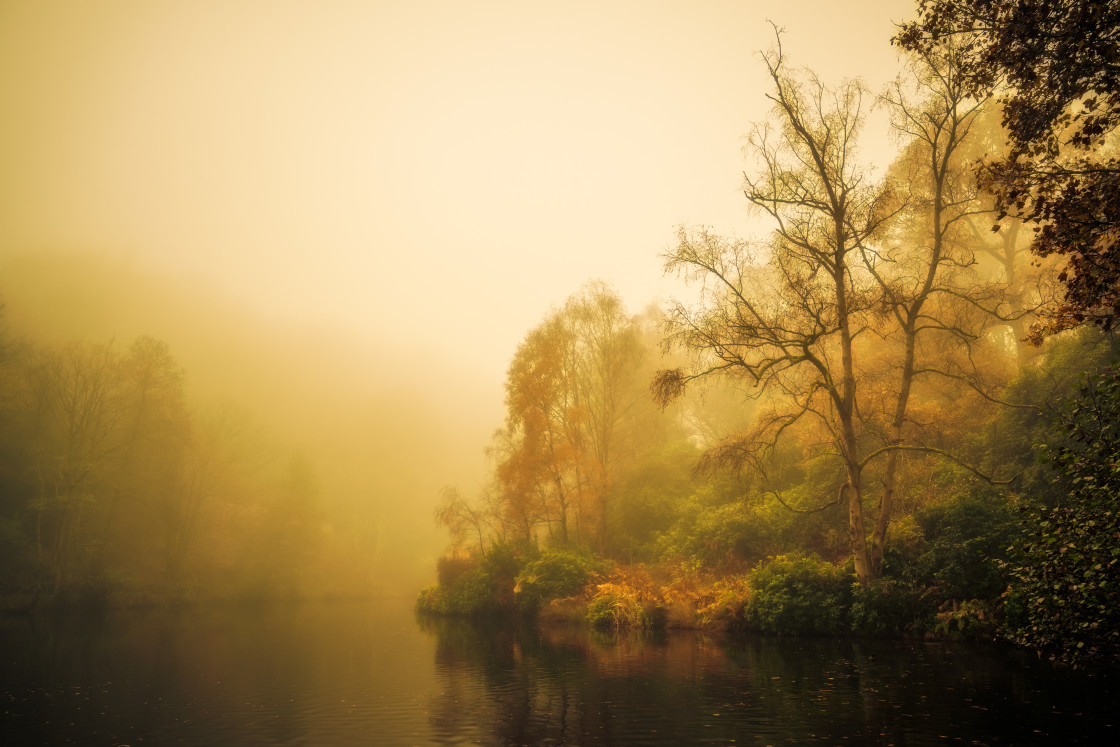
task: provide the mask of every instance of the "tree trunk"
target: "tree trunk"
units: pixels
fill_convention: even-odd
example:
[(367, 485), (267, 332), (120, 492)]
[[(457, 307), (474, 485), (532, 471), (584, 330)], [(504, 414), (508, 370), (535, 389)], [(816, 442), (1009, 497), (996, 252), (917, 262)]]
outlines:
[(605, 495), (600, 495), (599, 500), (599, 507), (600, 509), (598, 535), (599, 533), (599, 551), (601, 556), (606, 557), (608, 550), (607, 517), (607, 499)]
[[(883, 479), (884, 488), (871, 538), (870, 559), (873, 576), (878, 577), (882, 572), (883, 556), (887, 534), (897, 488), (898, 450), (892, 450), (887, 453), (885, 471)], [(902, 441), (902, 432), (913, 382), (916, 340), (916, 329), (913, 322), (915, 317), (912, 313), (905, 331), (905, 347), (903, 367), (894, 416), (891, 425), (889, 445), (899, 445)]]
[(865, 586), (876, 577), (871, 561), (866, 539), (862, 502), (862, 492), (858, 484), (859, 476), (858, 466), (854, 471), (849, 466), (849, 480), (856, 480), (855, 487), (849, 482), (847, 486), (849, 517), (849, 542), (857, 576), (861, 585)]
[(560, 536), (561, 545), (566, 547), (569, 543), (567, 519), (567, 498), (564, 492), (561, 476), (557, 475), (554, 478), (557, 490), (559, 514)]
[(834, 280), (841, 348), (842, 378), (840, 396), (837, 406), (840, 425), (841, 444), (847, 468), (849, 513), (849, 541), (856, 572), (861, 585), (867, 585), (875, 575), (868, 549), (862, 503), (862, 491), (859, 444), (854, 421), (856, 409), (856, 385), (850, 325), (850, 314), (846, 283), (846, 250), (844, 246), (844, 217), (842, 211), (837, 214), (835, 225), (837, 251), (835, 255)]

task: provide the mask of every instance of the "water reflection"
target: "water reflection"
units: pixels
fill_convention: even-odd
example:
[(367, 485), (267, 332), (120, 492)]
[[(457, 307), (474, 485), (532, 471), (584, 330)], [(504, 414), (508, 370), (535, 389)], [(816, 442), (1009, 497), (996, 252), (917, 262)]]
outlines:
[(423, 706), (438, 686), (431, 665), (433, 644), (416, 629), (408, 603), (387, 605), (319, 604), (113, 612), (97, 616), (59, 616), (0, 619), (0, 744), (123, 744), (166, 743), (201, 744), (428, 744)]
[(588, 745), (747, 744), (926, 744), (954, 741), (966, 744), (1117, 744), (1120, 733), (1111, 723), (1119, 677), (1055, 671), (1033, 659), (994, 648), (800, 639), (734, 639), (689, 633), (603, 635), (577, 627), (486, 626), (443, 620), (415, 620), (409, 600), (372, 604), (326, 604), (105, 613), (99, 616), (0, 618), (0, 744), (244, 744), (263, 745), (584, 744)]
[(810, 639), (732, 639), (688, 632), (599, 634), (572, 627), (506, 627), (441, 620), (420, 620), (422, 628), (437, 639), (435, 663), (445, 689), (431, 709), (432, 732), (450, 740), (469, 718), (471, 732), (489, 735), (495, 744), (563, 744), (800, 743), (921, 744), (953, 741), (968, 744), (1114, 744), (1120, 734), (1111, 723), (1114, 677), (1054, 672), (1046, 666), (998, 648)]

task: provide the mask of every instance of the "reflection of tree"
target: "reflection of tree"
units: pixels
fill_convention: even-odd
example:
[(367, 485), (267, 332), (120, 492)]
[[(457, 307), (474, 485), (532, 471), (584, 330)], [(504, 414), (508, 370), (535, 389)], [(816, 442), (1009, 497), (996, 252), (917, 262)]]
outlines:
[[(445, 620), (422, 620), (423, 629), (436, 638), (436, 669), (444, 684), (430, 711), (434, 738), (460, 738), (473, 733), (489, 744), (664, 744), (745, 742), (907, 744), (934, 734), (971, 741), (978, 735), (1001, 735), (1009, 741), (1038, 741), (1038, 733), (1065, 734), (1061, 702), (1072, 705), (1083, 694), (1043, 692), (1028, 670), (997, 650), (829, 639), (729, 639), (688, 632), (604, 635), (572, 626), (528, 628), (474, 624)], [(1048, 716), (1040, 722), (1039, 700), (1046, 699)]]
[(437, 638), (436, 666), (446, 684), (432, 710), (432, 724), (437, 736), (473, 732), (491, 735), (497, 744), (628, 744), (640, 740), (669, 743), (687, 743), (699, 735), (727, 743), (741, 733), (742, 722), (732, 716), (749, 702), (738, 696), (734, 681), (752, 668), (731, 660), (724, 645), (715, 638), (694, 634), (596, 634), (585, 629), (561, 626), (530, 629), (468, 624), (461, 621), (425, 620), (422, 625)]

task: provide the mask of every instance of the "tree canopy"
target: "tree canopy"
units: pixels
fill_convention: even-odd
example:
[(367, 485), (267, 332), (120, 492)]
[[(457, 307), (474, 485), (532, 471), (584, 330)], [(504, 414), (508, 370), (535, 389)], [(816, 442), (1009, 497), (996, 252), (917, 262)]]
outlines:
[(1031, 250), (1041, 257), (1056, 255), (1067, 259), (1061, 275), (1065, 289), (1064, 300), (1034, 332), (1034, 339), (1087, 321), (1111, 330), (1120, 312), (1120, 161), (1116, 156), (1115, 130), (1120, 121), (1120, 5), (1083, 0), (921, 0), (918, 20), (903, 25), (895, 41), (907, 50), (924, 53), (948, 38), (954, 39), (973, 95), (999, 94), (1010, 151), (1006, 157), (989, 157), (980, 168), (981, 183), (994, 194), (1000, 214), (1023, 219), (1035, 228)]

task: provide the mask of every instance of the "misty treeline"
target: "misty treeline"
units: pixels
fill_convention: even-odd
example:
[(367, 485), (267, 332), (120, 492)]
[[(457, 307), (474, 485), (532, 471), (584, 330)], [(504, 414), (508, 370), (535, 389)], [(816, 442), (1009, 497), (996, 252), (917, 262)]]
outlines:
[[(1054, 252), (1032, 252), (1038, 217), (1015, 211), (977, 171), (978, 161), (1010, 157), (1003, 108), (968, 68), (971, 46), (954, 34), (912, 49), (907, 74), (876, 96), (855, 80), (831, 88), (784, 58), (780, 35), (765, 57), (772, 116), (749, 131), (743, 195), (771, 232), (757, 241), (684, 226), (664, 256), (666, 271), (686, 278), (697, 295), (635, 316), (603, 284), (588, 284), (527, 334), (505, 379), (507, 415), (490, 448), (491, 479), (475, 496), (448, 489), (435, 516), (452, 534), (453, 550), (440, 564), (440, 585), (422, 594), (420, 607), (445, 612), (492, 611), (506, 607), (536, 608), (553, 597), (583, 596), (589, 620), (614, 624), (726, 620), (777, 633), (845, 631), (1005, 635), (1070, 657), (1119, 651), (1115, 616), (1117, 464), (1115, 338), (1107, 322), (1080, 328), (1069, 312), (1068, 269)], [(880, 178), (860, 160), (859, 139), (872, 105), (887, 111), (900, 154)]]
[(296, 597), (310, 594), (349, 594), (369, 591), (377, 539), (360, 520), (340, 521), (328, 514), (311, 461), (267, 436), (248, 409), (231, 402), (197, 406), (188, 391), (188, 375), (166, 343), (144, 335), (125, 345), (79, 341), (47, 343), (4, 335), (0, 364), (0, 562), (4, 569), (0, 590), (6, 608), (25, 608), (54, 604), (135, 604), (212, 599)]

